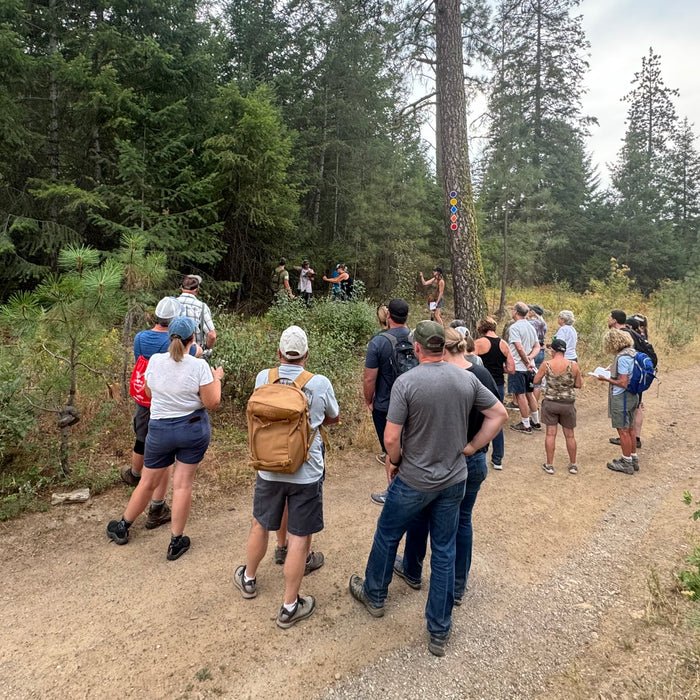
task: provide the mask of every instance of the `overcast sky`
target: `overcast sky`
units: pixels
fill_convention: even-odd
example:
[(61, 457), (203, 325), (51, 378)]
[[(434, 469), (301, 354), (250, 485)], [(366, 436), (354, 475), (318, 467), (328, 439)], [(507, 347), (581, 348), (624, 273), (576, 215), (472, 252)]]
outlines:
[(592, 134), (588, 147), (604, 181), (610, 180), (607, 165), (615, 160), (625, 132), (625, 120), (628, 106), (620, 99), (630, 91), (634, 73), (641, 69), (641, 58), (647, 54), (650, 47), (661, 57), (662, 76), (667, 87), (678, 89), (680, 94), (674, 101), (679, 119), (686, 117), (695, 124), (694, 132), (698, 135), (700, 124), (700, 78), (699, 74), (700, 42), (697, 35), (700, 30), (700, 2), (696, 0), (584, 0), (579, 9), (584, 18), (584, 28), (591, 45), (590, 71), (585, 81), (588, 92), (584, 98), (584, 113), (598, 118), (600, 126), (592, 128)]

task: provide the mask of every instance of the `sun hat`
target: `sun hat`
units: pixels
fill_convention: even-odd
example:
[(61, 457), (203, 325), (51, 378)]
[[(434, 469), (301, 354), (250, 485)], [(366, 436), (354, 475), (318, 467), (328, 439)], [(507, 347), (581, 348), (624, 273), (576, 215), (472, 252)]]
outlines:
[(294, 325), (289, 327), (282, 333), (279, 343), (279, 351), (285, 359), (292, 360), (296, 360), (305, 356), (308, 352), (308, 341), (307, 336), (304, 330), (298, 326)]

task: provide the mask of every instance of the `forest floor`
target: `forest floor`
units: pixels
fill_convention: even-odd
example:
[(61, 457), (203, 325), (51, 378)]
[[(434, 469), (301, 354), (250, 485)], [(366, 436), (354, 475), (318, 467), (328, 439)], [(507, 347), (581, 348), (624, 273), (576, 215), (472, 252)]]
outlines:
[(217, 453), (208, 455), (199, 472), (188, 530), (192, 550), (175, 562), (165, 561), (169, 530), (144, 530), (144, 515), (133, 525), (129, 545), (118, 547), (104, 536), (108, 520), (120, 516), (129, 491), (118, 486), (84, 504), (60, 506), (0, 525), (3, 557), (0, 605), (0, 698), (273, 698), (700, 698), (700, 616), (698, 606), (679, 594), (672, 575), (698, 540), (698, 530), (681, 498), (685, 489), (700, 497), (700, 476), (697, 469), (700, 366), (663, 374), (660, 389), (648, 391), (639, 472), (631, 476), (608, 471), (604, 464), (620, 450), (610, 445), (605, 388), (588, 377), (578, 403), (579, 475), (567, 474), (563, 437), (559, 436), (553, 477), (542, 472), (544, 434), (526, 436), (507, 431), (504, 471), (490, 471), (474, 508), (475, 548), (469, 595), (453, 615), (453, 635), (443, 659), (429, 655), (423, 613), (428, 586), (415, 592), (397, 577), (391, 584), (385, 618), (373, 619), (347, 594), (350, 574), (363, 573), (379, 510), (368, 494), (382, 489), (384, 476), (370, 447), (330, 451), (325, 489), (326, 528), (313, 543), (326, 557), (325, 566), (304, 579), (302, 592), (315, 595), (318, 608), (313, 617), (284, 632), (274, 625), (283, 590), (282, 568), (272, 563), (273, 540), (258, 573), (258, 598), (244, 601), (232, 584), (233, 568), (243, 561), (252, 505), (253, 479), (242, 454), (232, 452), (233, 467)]

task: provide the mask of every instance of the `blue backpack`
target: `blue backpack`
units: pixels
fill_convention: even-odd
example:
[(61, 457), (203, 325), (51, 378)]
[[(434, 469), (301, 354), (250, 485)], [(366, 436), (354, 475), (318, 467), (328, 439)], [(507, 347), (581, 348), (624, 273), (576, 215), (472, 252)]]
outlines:
[(649, 388), (656, 377), (652, 360), (648, 355), (642, 352), (638, 352), (634, 355), (633, 362), (633, 369), (628, 379), (627, 391), (634, 394), (640, 395)]

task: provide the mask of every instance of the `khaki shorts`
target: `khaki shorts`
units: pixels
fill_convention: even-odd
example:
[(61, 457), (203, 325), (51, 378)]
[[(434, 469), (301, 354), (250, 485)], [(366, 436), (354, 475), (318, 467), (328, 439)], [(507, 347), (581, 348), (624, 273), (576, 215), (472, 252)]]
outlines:
[(639, 403), (639, 396), (625, 391), (619, 394), (614, 394), (611, 399), (610, 408), (610, 414), (612, 422), (612, 427), (616, 429), (628, 429), (633, 425), (636, 409)]
[(541, 408), (541, 421), (546, 425), (561, 425), (563, 428), (572, 429), (576, 427), (576, 408), (574, 402), (563, 402), (544, 399)]

